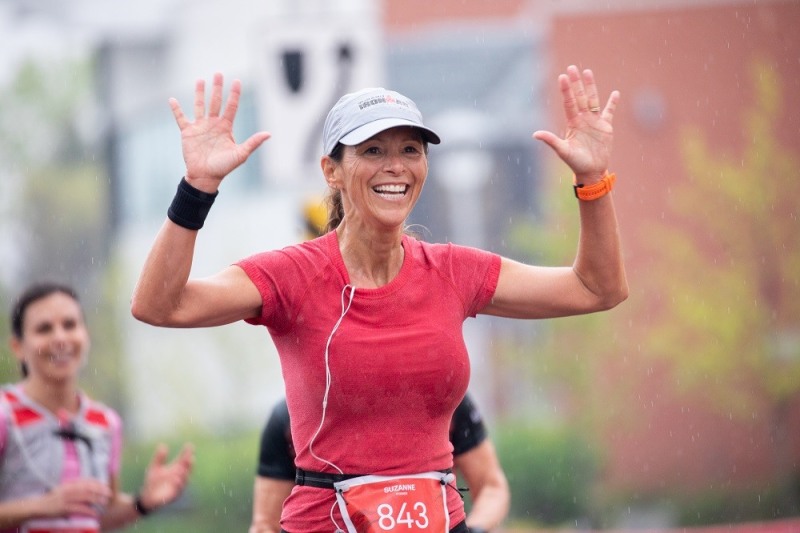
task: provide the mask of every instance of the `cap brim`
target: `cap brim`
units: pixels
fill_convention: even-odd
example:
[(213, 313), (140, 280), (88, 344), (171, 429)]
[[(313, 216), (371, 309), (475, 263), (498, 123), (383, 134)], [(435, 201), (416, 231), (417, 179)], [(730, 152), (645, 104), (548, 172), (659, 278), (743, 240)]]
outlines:
[(387, 118), (373, 121), (357, 128), (341, 138), (339, 142), (345, 145), (351, 146), (359, 144), (381, 132), (394, 127), (403, 126), (409, 126), (419, 129), (423, 134), (426, 141), (432, 144), (438, 144), (441, 142), (439, 136), (433, 130), (414, 122), (399, 118)]

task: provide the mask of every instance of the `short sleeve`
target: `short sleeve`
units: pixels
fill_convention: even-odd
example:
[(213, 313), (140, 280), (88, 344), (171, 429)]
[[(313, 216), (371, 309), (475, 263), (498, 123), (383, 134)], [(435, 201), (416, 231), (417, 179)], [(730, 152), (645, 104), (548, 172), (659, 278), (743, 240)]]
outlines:
[(246, 274), (256, 287), (262, 297), (262, 306), (260, 316), (246, 319), (249, 324), (267, 326), (272, 332), (279, 333), (289, 330), (297, 312), (298, 302), (302, 301), (310, 285), (330, 263), (324, 251), (327, 235), (311, 241), (307, 241), (278, 250), (262, 252), (243, 259), (236, 263)]
[(275, 406), (262, 432), (259, 453), (259, 461), (257, 470), (258, 476), (286, 480), (295, 480), (294, 452), (290, 430), (290, 422), (287, 404), (284, 399)]
[(435, 246), (430, 249), (433, 260), (442, 274), (448, 279), (461, 298), (464, 306), (465, 317), (474, 317), (485, 307), (490, 303), (496, 290), (500, 272), (501, 258), (497, 254), (476, 248), (452, 244), (448, 244), (444, 247)]
[(481, 251), (482, 256), (486, 262), (486, 267), (482, 274), (480, 288), (476, 293), (475, 297), (468, 308), (468, 315), (474, 317), (485, 307), (489, 304), (494, 296), (498, 283), (501, 263), (501, 259), (499, 255), (487, 252)]
[(454, 449), (453, 455), (457, 456), (467, 452), (476, 447), (487, 438), (487, 431), (482, 418), (481, 414), (469, 395), (467, 394), (459, 405), (454, 413), (451, 425), (450, 434), (450, 439)]

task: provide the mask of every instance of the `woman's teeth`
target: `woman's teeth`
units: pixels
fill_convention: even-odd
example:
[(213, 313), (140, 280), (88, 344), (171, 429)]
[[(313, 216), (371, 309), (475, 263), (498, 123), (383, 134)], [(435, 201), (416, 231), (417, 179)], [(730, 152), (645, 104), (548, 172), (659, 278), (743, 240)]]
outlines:
[(380, 194), (405, 194), (407, 189), (407, 185), (381, 185), (373, 188), (374, 191)]

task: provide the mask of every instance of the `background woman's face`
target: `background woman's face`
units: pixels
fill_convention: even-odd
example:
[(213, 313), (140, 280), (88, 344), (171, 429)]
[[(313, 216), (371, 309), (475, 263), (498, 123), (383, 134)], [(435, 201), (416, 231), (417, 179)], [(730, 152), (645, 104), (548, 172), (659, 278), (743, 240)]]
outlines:
[(30, 379), (39, 379), (51, 382), (61, 382), (75, 379), (87, 353), (90, 342), (88, 332), (85, 325), (80, 304), (67, 294), (56, 292), (29, 304), (24, 313), (22, 338), (14, 338), (13, 343), (14, 351), (18, 359), (27, 365)]

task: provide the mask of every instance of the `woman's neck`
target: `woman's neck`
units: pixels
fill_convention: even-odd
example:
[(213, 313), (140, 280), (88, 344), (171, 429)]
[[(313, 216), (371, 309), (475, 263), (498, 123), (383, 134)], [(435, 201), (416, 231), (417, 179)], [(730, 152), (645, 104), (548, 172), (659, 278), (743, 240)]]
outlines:
[(55, 414), (62, 410), (66, 410), (71, 413), (76, 413), (79, 409), (80, 402), (76, 385), (71, 382), (59, 383), (55, 384), (51, 383), (44, 383), (39, 380), (29, 378), (22, 382), (22, 387), (25, 393), (31, 400)]
[(404, 258), (404, 250), (402, 244), (403, 231), (387, 233), (352, 231), (344, 223), (336, 229), (340, 251), (352, 285), (358, 288), (377, 288), (385, 285), (392, 281), (400, 271)]

